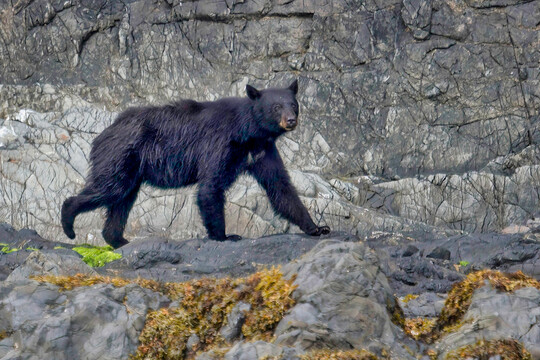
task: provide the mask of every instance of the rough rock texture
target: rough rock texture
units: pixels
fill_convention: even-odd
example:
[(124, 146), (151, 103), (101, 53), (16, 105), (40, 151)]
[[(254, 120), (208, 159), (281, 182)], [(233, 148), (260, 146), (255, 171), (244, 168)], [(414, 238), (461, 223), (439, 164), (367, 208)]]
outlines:
[(410, 318), (424, 317), (435, 318), (439, 315), (444, 305), (446, 297), (447, 296), (431, 292), (428, 292), (420, 294), (416, 298), (405, 301), (401, 299), (400, 305), (403, 310), (405, 317)]
[(400, 309), (385, 276), (380, 270), (377, 256), (365, 245), (358, 243), (346, 243), (333, 240), (328, 240), (320, 243), (300, 259), (289, 264), (283, 268), (285, 276), (297, 275), (295, 282), (298, 286), (294, 293), (296, 304), (281, 321), (275, 331), (276, 344), (308, 350), (327, 348), (350, 349), (366, 349), (378, 354), (384, 349), (389, 350), (392, 357), (406, 359), (411, 357), (397, 340), (404, 337), (402, 332), (391, 320)]
[(245, 314), (251, 310), (251, 305), (243, 302), (239, 302), (238, 304), (233, 307), (233, 308), (227, 316), (226, 324), (219, 332), (222, 337), (228, 342), (232, 342), (240, 337), (243, 324), (244, 324), (246, 316)]
[(244, 360), (265, 359), (274, 357), (285, 360), (298, 359), (296, 355), (297, 351), (293, 348), (284, 347), (275, 344), (262, 341), (256, 341), (249, 343), (239, 342), (230, 350), (226, 353), (224, 359), (227, 360)]
[[(290, 263), (282, 269), (288, 277), (298, 274), (296, 281), (299, 285), (294, 294), (297, 304), (277, 327), (275, 343), (241, 341), (242, 312), (249, 311), (249, 305), (240, 303), (227, 315), (228, 321), (220, 332), (232, 343), (224, 359), (261, 359), (267, 356), (281, 356), (285, 359), (297, 359), (296, 355), (315, 348), (328, 347), (340, 349), (367, 348), (380, 354), (383, 349), (403, 360), (410, 357), (403, 346), (413, 349), (417, 346), (404, 338), (403, 332), (389, 320), (399, 314), (399, 306), (380, 267), (377, 255), (356, 237), (330, 234), (327, 239), (313, 238), (302, 235), (278, 235), (257, 239), (247, 239), (236, 242), (223, 242), (194, 240), (180, 242), (151, 239), (127, 245), (120, 249), (124, 257), (111, 263), (106, 268), (94, 269), (99, 272), (122, 277), (130, 277), (142, 275), (135, 270), (146, 269), (145, 278), (157, 280), (180, 281), (206, 276), (237, 276), (256, 271), (257, 266)], [(17, 358), (42, 359), (124, 359), (135, 351), (147, 311), (158, 307), (178, 305), (162, 296), (133, 284), (118, 288), (103, 283), (61, 292), (56, 286), (27, 279), (36, 274), (69, 275), (75, 271), (92, 275), (97, 273), (65, 249), (53, 249), (34, 252), (0, 284), (0, 332), (5, 338), (0, 341), (0, 358), (5, 360)], [(195, 268), (191, 273), (179, 271), (175, 277), (169, 271), (169, 278), (164, 279), (162, 269), (168, 265), (186, 269)], [(212, 352), (200, 355), (201, 359), (212, 359)], [(204, 264), (206, 272), (198, 271)], [(0, 258), (11, 255), (0, 253)]]
[[(446, 293), (451, 289), (453, 283), (463, 279), (466, 274), (472, 271), (488, 268), (508, 272), (514, 272), (520, 270), (540, 280), (540, 233), (528, 233), (524, 234), (472, 234), (453, 236), (443, 239), (417, 239), (397, 233), (379, 233), (367, 238), (368, 245), (377, 252), (381, 262), (381, 268), (387, 277), (394, 291), (400, 296), (404, 296), (408, 294), (421, 294), (425, 292)], [(431, 256), (435, 249), (448, 255), (450, 257), (443, 259)]]
[(488, 285), (475, 291), (471, 305), (464, 318), (464, 325), (458, 330), (446, 336), (438, 342), (437, 347), (439, 351), (439, 359), (443, 359), (448, 352), (466, 345), (475, 343), (480, 340), (492, 340), (504, 338), (512, 338), (520, 341), (536, 360), (540, 358), (540, 324), (537, 320), (540, 316), (540, 290), (533, 288), (525, 288), (517, 290), (512, 294), (499, 292), (493, 289)]
[(139, 335), (144, 325), (146, 314), (149, 309), (155, 309), (167, 305), (168, 299), (136, 285), (130, 285), (120, 288), (115, 288), (111, 285), (98, 285), (60, 292), (57, 286), (29, 280), (11, 282), (5, 281), (0, 284), (0, 328), (11, 336), (0, 341), (0, 358), (5, 359), (84, 359), (124, 359), (136, 350)]
[[(282, 85), (295, 77), (300, 79), (301, 127), (280, 141), (280, 149), (290, 169), (321, 174), (324, 178), (307, 178), (294, 174), (296, 185), (304, 184), (311, 189), (303, 198), (316, 218), (338, 229), (356, 231), (361, 206), (447, 228), (471, 231), (492, 231), (519, 224), (538, 215), (540, 97), (539, 0), (393, 0), (354, 2), (343, 0), (242, 1), (112, 0), (81, 1), (27, 0), (0, 3), (0, 165), (0, 219), (18, 228), (32, 227), (46, 237), (62, 240), (57, 213), (63, 199), (82, 188), (90, 142), (128, 104), (162, 103), (182, 97), (209, 100), (224, 96), (242, 95), (247, 82), (257, 86)], [(167, 192), (144, 189), (128, 226), (128, 236), (156, 233), (179, 238), (205, 235), (190, 191), (174, 197)], [(251, 182), (241, 182), (230, 192), (227, 213), (229, 230), (249, 237), (293, 230), (284, 222), (275, 220), (259, 188)], [(77, 220), (78, 242), (100, 242), (101, 217), (95, 214)], [(375, 230), (392, 231), (394, 219), (376, 223)]]
[[(0, 263), (8, 258), (14, 269), (2, 268), (0, 287), (0, 359), (126, 359), (135, 352), (147, 311), (161, 307), (178, 306), (178, 302), (133, 284), (118, 288), (111, 285), (99, 284), (61, 291), (57, 286), (27, 279), (29, 275), (46, 274), (99, 273), (110, 276), (137, 277), (166, 281), (180, 281), (209, 276), (239, 276), (256, 271), (257, 267), (281, 264), (285, 276), (294, 277), (298, 287), (293, 293), (296, 303), (278, 324), (272, 342), (246, 342), (239, 331), (247, 305), (240, 303), (227, 314), (227, 324), (218, 330), (230, 342), (223, 347), (197, 355), (197, 360), (236, 359), (263, 359), (276, 356), (291, 360), (312, 350), (326, 348), (337, 350), (366, 349), (380, 355), (384, 353), (397, 360), (420, 358), (428, 346), (405, 336), (403, 330), (394, 324), (406, 317), (436, 317), (441, 309), (447, 286), (477, 268), (506, 268), (520, 265), (524, 267), (538, 261), (539, 233), (464, 235), (445, 238), (416, 240), (399, 234), (381, 234), (364, 242), (354, 236), (331, 233), (324, 238), (312, 238), (302, 235), (275, 235), (262, 238), (220, 242), (197, 239), (181, 241), (150, 238), (131, 243), (120, 249), (124, 257), (101, 268), (91, 269), (68, 249), (50, 248), (36, 232), (10, 230), (8, 226), (2, 226), (11, 236), (10, 248), (20, 240), (19, 234), (32, 233), (42, 245), (42, 250), (21, 250), (6, 254), (0, 251)], [(475, 291), (471, 305), (465, 315), (463, 324), (429, 347), (438, 351), (441, 360), (450, 351), (480, 339), (514, 338), (522, 342), (535, 359), (540, 359), (539, 336), (540, 290), (525, 287), (512, 293), (500, 293), (486, 286)], [(439, 253), (450, 253), (450, 258), (427, 257), (435, 249), (445, 249)], [(414, 292), (418, 297), (402, 297), (399, 302), (394, 294), (401, 296)], [(201, 340), (193, 334), (187, 343), (195, 344)], [(459, 263), (469, 258), (473, 264)]]
[[(69, 249), (74, 245), (51, 241), (42, 238), (36, 231), (28, 229), (24, 229), (17, 231), (10, 225), (5, 223), (0, 223), (0, 244), (4, 244), (11, 249), (19, 249), (18, 251), (6, 253), (0, 252), (0, 281), (5, 279), (16, 269), (26, 261), (27, 257), (36, 250), (40, 250), (46, 253), (52, 250), (58, 254), (65, 254), (78, 257), (78, 254)], [(63, 268), (64, 258), (58, 258), (56, 254), (47, 253), (49, 254), (38, 255), (39, 260), (35, 262), (31, 261), (25, 269), (28, 274), (32, 273), (32, 268), (36, 269), (45, 268), (51, 270)], [(54, 249), (60, 246), (65, 249)], [(70, 263), (77, 260), (66, 260)], [(4, 245), (0, 245), (0, 249), (4, 247)], [(63, 266), (57, 267), (58, 264)], [(17, 272), (23, 271), (18, 269)]]
[(133, 278), (139, 277), (155, 279), (161, 281), (184, 281), (205, 276), (221, 277), (226, 276), (240, 277), (255, 272), (260, 266), (283, 265), (309, 251), (322, 240), (329, 237), (343, 242), (358, 241), (357, 237), (340, 234), (332, 234), (318, 238), (301, 235), (284, 234), (254, 239), (243, 239), (237, 242), (194, 239), (188, 240), (176, 241), (163, 238), (150, 238), (131, 243), (117, 250), (124, 257), (97, 270), (102, 274), (115, 276), (120, 274), (124, 277)]
[(30, 254), (22, 265), (17, 267), (7, 278), (6, 281), (10, 281), (12, 282), (20, 280), (27, 279), (31, 276), (44, 274), (58, 276), (70, 276), (80, 274), (96, 275), (98, 273), (81, 260), (80, 255), (71, 250), (67, 250), (68, 254), (60, 252), (59, 253), (35, 251)]

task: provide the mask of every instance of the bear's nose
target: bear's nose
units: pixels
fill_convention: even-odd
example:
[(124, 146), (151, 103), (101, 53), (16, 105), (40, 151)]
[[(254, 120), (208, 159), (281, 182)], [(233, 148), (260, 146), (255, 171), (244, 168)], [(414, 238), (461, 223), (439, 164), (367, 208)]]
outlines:
[(286, 122), (288, 127), (292, 127), (296, 126), (296, 118), (288, 118)]

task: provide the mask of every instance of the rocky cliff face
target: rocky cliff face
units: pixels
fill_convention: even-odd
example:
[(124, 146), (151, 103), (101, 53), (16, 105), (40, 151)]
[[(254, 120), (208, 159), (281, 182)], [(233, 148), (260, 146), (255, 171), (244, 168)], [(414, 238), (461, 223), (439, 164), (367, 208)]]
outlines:
[[(82, 188), (91, 140), (114, 119), (115, 113), (132, 104), (157, 104), (180, 98), (210, 100), (225, 96), (243, 95), (246, 83), (261, 87), (280, 86), (297, 77), (300, 82), (301, 126), (279, 142), (280, 150), (305, 201), (317, 220), (334, 228), (365, 235), (377, 230), (405, 230), (416, 221), (450, 230), (481, 231), (501, 230), (511, 224), (522, 224), (538, 215), (540, 172), (540, 64), (540, 1), (488, 0), (443, 1), (433, 0), (328, 1), (324, 0), (260, 1), (97, 0), (89, 1), (25, 0), (0, 3), (0, 219), (20, 228), (32, 227), (48, 238), (63, 238), (57, 215), (63, 199)], [(193, 202), (192, 191), (166, 192), (145, 188), (129, 220), (127, 236), (157, 233), (179, 238), (205, 235)], [(274, 217), (260, 188), (243, 179), (229, 192), (228, 230), (248, 237), (288, 231), (289, 225)], [(77, 220), (78, 241), (100, 242), (101, 215), (89, 214)]]

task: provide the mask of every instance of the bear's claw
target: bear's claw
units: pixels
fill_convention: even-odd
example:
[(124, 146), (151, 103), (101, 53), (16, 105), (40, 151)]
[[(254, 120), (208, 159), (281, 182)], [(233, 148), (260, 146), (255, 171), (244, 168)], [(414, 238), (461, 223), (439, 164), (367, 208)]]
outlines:
[(318, 227), (313, 231), (310, 233), (308, 234), (312, 236), (317, 236), (329, 234), (331, 230), (330, 229), (328, 226), (321, 226), (323, 227)]

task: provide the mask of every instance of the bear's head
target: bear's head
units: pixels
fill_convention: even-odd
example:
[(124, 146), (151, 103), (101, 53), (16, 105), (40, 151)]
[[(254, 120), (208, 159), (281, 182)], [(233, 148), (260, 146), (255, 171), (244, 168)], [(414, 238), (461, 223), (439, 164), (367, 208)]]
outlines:
[(294, 130), (298, 124), (298, 119), (299, 107), (296, 99), (296, 95), (298, 91), (298, 83), (296, 79), (288, 88), (273, 88), (262, 90), (258, 90), (248, 84), (246, 87), (247, 96), (254, 102), (253, 108), (259, 119), (259, 125), (271, 133), (280, 134), (285, 132)]

